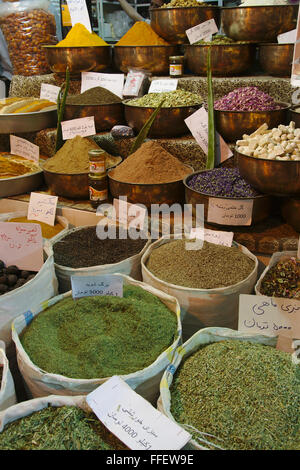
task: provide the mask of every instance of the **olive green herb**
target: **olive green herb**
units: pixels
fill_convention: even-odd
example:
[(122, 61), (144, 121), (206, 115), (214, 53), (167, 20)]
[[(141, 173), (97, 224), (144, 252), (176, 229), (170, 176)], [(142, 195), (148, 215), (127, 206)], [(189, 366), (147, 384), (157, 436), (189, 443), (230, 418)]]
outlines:
[(202, 104), (203, 100), (201, 96), (197, 94), (181, 89), (176, 89), (178, 90), (168, 92), (156, 93), (150, 93), (139, 98), (135, 98), (127, 102), (126, 104), (131, 106), (146, 107), (158, 107), (162, 100), (163, 100), (162, 108), (188, 106), (198, 105)]

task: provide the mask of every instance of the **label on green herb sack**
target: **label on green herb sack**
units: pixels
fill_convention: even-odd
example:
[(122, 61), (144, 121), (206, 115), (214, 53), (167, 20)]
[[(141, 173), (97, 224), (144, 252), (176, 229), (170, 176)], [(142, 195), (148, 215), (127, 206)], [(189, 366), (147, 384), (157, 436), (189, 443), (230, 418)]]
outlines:
[(223, 198), (215, 198), (209, 197), (208, 208), (207, 221), (212, 223), (216, 223), (222, 225), (238, 225), (247, 226), (251, 225), (252, 218), (253, 204), (253, 200), (235, 200), (229, 199), (228, 201)]
[(147, 401), (135, 392), (118, 376), (114, 376), (94, 391), (87, 395), (86, 400), (100, 421), (114, 434), (132, 450), (175, 450), (183, 448), (191, 438), (191, 435), (156, 409)]
[(81, 93), (89, 89), (100, 86), (110, 91), (121, 98), (122, 98), (123, 89), (124, 85), (124, 74), (116, 74), (93, 72), (81, 72)]
[(83, 297), (92, 296), (108, 296), (106, 295), (114, 296), (123, 297), (123, 280), (121, 277), (108, 275), (101, 275), (97, 276), (71, 276), (72, 293), (72, 297), (75, 299)]
[(67, 0), (68, 8), (69, 6), (69, 11), (71, 18), (72, 25), (73, 27), (76, 23), (80, 23), (82, 24), (87, 28), (90, 33), (92, 32), (90, 20), (86, 2), (85, 0)]
[(233, 236), (235, 234), (232, 232), (219, 231), (215, 231), (208, 229), (204, 229), (199, 227), (197, 228), (192, 228), (190, 234), (190, 236), (204, 240), (208, 242), (220, 245), (232, 247)]
[(55, 103), (57, 102), (58, 95), (60, 91), (60, 87), (51, 84), (43, 83), (41, 85), (40, 95), (40, 99), (47, 99), (52, 102)]
[(175, 91), (177, 88), (178, 83), (178, 79), (159, 79), (157, 80), (153, 80), (150, 85), (150, 87), (148, 91), (148, 93), (158, 93)]
[(185, 31), (186, 34), (189, 40), (190, 44), (193, 44), (200, 40), (204, 39), (218, 32), (218, 28), (216, 24), (214, 19), (210, 19)]
[(96, 134), (95, 123), (95, 119), (93, 115), (88, 117), (80, 118), (61, 122), (63, 140), (71, 139), (77, 136), (84, 137), (90, 136)]
[(130, 228), (137, 228), (142, 231), (144, 228), (147, 209), (138, 205), (131, 204), (121, 198), (113, 200), (113, 205), (115, 210), (116, 220), (118, 220), (120, 224), (122, 224)]
[(58, 200), (58, 196), (52, 196), (44, 194), (36, 193), (32, 192), (30, 195), (30, 199), (29, 203), (27, 216), (28, 220), (35, 220), (46, 223), (46, 224), (54, 226), (56, 213), (56, 208)]
[(27, 140), (17, 136), (11, 135), (10, 136), (10, 153), (14, 155), (20, 156), (28, 160), (30, 160), (36, 163), (37, 164), (39, 164), (39, 146), (36, 145), (32, 143)]

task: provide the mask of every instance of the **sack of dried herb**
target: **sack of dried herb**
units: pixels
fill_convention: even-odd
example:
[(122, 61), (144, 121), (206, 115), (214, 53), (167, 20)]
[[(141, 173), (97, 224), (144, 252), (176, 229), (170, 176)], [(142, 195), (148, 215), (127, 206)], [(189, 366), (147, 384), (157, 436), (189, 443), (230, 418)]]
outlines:
[(7, 359), (5, 351), (5, 343), (2, 341), (0, 341), (0, 411), (4, 410), (9, 407), (16, 403), (16, 397), (14, 384), (12, 376), (9, 367), (8, 359)]

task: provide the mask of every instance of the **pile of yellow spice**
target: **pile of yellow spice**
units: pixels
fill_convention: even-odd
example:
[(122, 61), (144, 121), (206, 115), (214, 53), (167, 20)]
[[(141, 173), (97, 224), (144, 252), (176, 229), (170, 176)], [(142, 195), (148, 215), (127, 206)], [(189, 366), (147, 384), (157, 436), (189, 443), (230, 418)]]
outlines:
[(86, 27), (80, 23), (76, 23), (69, 32), (66, 37), (66, 38), (59, 42), (55, 47), (81, 47), (102, 46), (109, 46), (104, 40), (95, 33), (90, 33)]
[(137, 21), (129, 30), (116, 44), (116, 46), (147, 46), (170, 45), (154, 31), (149, 24), (143, 21)]

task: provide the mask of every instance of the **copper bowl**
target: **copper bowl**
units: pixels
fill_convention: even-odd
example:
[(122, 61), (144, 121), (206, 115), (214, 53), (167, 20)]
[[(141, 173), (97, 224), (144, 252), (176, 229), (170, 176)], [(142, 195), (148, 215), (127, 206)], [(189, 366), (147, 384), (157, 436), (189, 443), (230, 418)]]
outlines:
[[(144, 204), (149, 209), (151, 209), (151, 204), (166, 204), (171, 205), (175, 203), (184, 203), (184, 187), (182, 179), (175, 181), (166, 183), (148, 184), (127, 183), (118, 181), (119, 180), (114, 179), (114, 173), (112, 169), (108, 174), (110, 194), (115, 198), (119, 198), (121, 196), (126, 196), (129, 202), (137, 204)], [(193, 168), (186, 164), (187, 172), (193, 173)]]
[[(202, 103), (201, 105), (161, 108), (156, 117), (153, 123), (150, 131), (148, 135), (150, 137), (175, 137), (187, 134), (191, 133), (190, 132), (184, 121), (189, 116), (202, 106)], [(150, 107), (145, 107), (131, 106), (126, 103), (131, 100), (124, 100), (125, 110), (125, 118), (128, 125), (133, 128), (135, 132), (139, 132), (156, 108)]]
[(289, 104), (285, 103), (276, 103), (282, 105), (281, 109), (269, 111), (225, 111), (215, 110), (215, 118), (216, 128), (225, 141), (232, 143), (241, 138), (245, 134), (250, 134), (257, 130), (262, 124), (266, 123), (270, 129), (276, 127), (280, 124), (286, 124), (288, 120), (288, 116)]
[(251, 157), (240, 153), (235, 149), (235, 155), (240, 173), (245, 180), (254, 188), (259, 192), (276, 196), (294, 196), (300, 194), (300, 161), (287, 161), (273, 160)]
[(192, 73), (199, 75), (207, 75), (207, 54), (210, 47), (211, 50), (211, 67), (213, 76), (235, 76), (243, 73), (250, 69), (255, 57), (255, 46), (252, 44), (231, 44), (217, 45), (208, 46), (210, 45), (185, 45), (184, 47), (186, 64)]
[(122, 102), (119, 103), (117, 103), (98, 105), (88, 105), (66, 104), (65, 109), (64, 120), (71, 120), (73, 119), (94, 116), (95, 120), (96, 133), (107, 130), (111, 130), (113, 126), (125, 123), (124, 111), (124, 107)]
[(261, 67), (264, 72), (270, 75), (286, 77), (290, 77), (291, 73), (293, 57), (294, 48), (294, 44), (287, 44), (269, 43), (264, 44), (259, 44), (259, 62)]
[(300, 194), (298, 198), (281, 198), (281, 212), (282, 216), (286, 221), (289, 225), (290, 225), (298, 232), (300, 232)]
[[(298, 128), (300, 127), (300, 104), (295, 106), (294, 106), (289, 110), (290, 120), (294, 121), (295, 123), (295, 127)], [(299, 112), (294, 111), (297, 109), (299, 109)]]
[(221, 9), (217, 6), (211, 6), (170, 8), (154, 8), (150, 9), (151, 26), (156, 33), (168, 42), (174, 44), (182, 44), (187, 42), (186, 30), (210, 19), (214, 19), (219, 29), (220, 25), (220, 21)]
[(140, 68), (157, 75), (169, 75), (169, 56), (176, 55), (178, 54), (178, 49), (176, 45), (162, 45), (160, 46), (114, 46), (113, 52), (114, 60), (114, 64), (117, 69), (125, 73), (127, 73), (130, 68)]
[(111, 63), (111, 50), (110, 46), (73, 47), (42, 46), (45, 48), (47, 61), (52, 72), (59, 74), (65, 75), (66, 69), (68, 67), (71, 75), (78, 75), (82, 72), (90, 72), (88, 71), (100, 72), (109, 67)]
[[(192, 204), (192, 211), (195, 218), (196, 216), (196, 204), (204, 204), (204, 221), (212, 225), (219, 226), (223, 227), (223, 225), (215, 223), (208, 221), (208, 212), (209, 198), (213, 197), (227, 202), (230, 201), (239, 201), (241, 202), (246, 201), (253, 200), (253, 205), (251, 226), (252, 226), (264, 220), (270, 216), (272, 205), (272, 196), (263, 194), (255, 197), (234, 197), (230, 198), (219, 196), (208, 195), (195, 190), (190, 187), (188, 183), (192, 177), (205, 171), (210, 171), (208, 170), (203, 170), (196, 172), (192, 175), (187, 176), (184, 180), (183, 183), (185, 187), (185, 200), (187, 204)], [(224, 227), (230, 227), (230, 225), (224, 225)], [(239, 226), (238, 224), (233, 227)]]
[(275, 5), (273, 6), (260, 6), (238, 7), (226, 7), (222, 9), (221, 20), (225, 35), (235, 40), (248, 40), (254, 43), (263, 42), (277, 42), (277, 35), (291, 30), (296, 28), (298, 11), (298, 5)]

